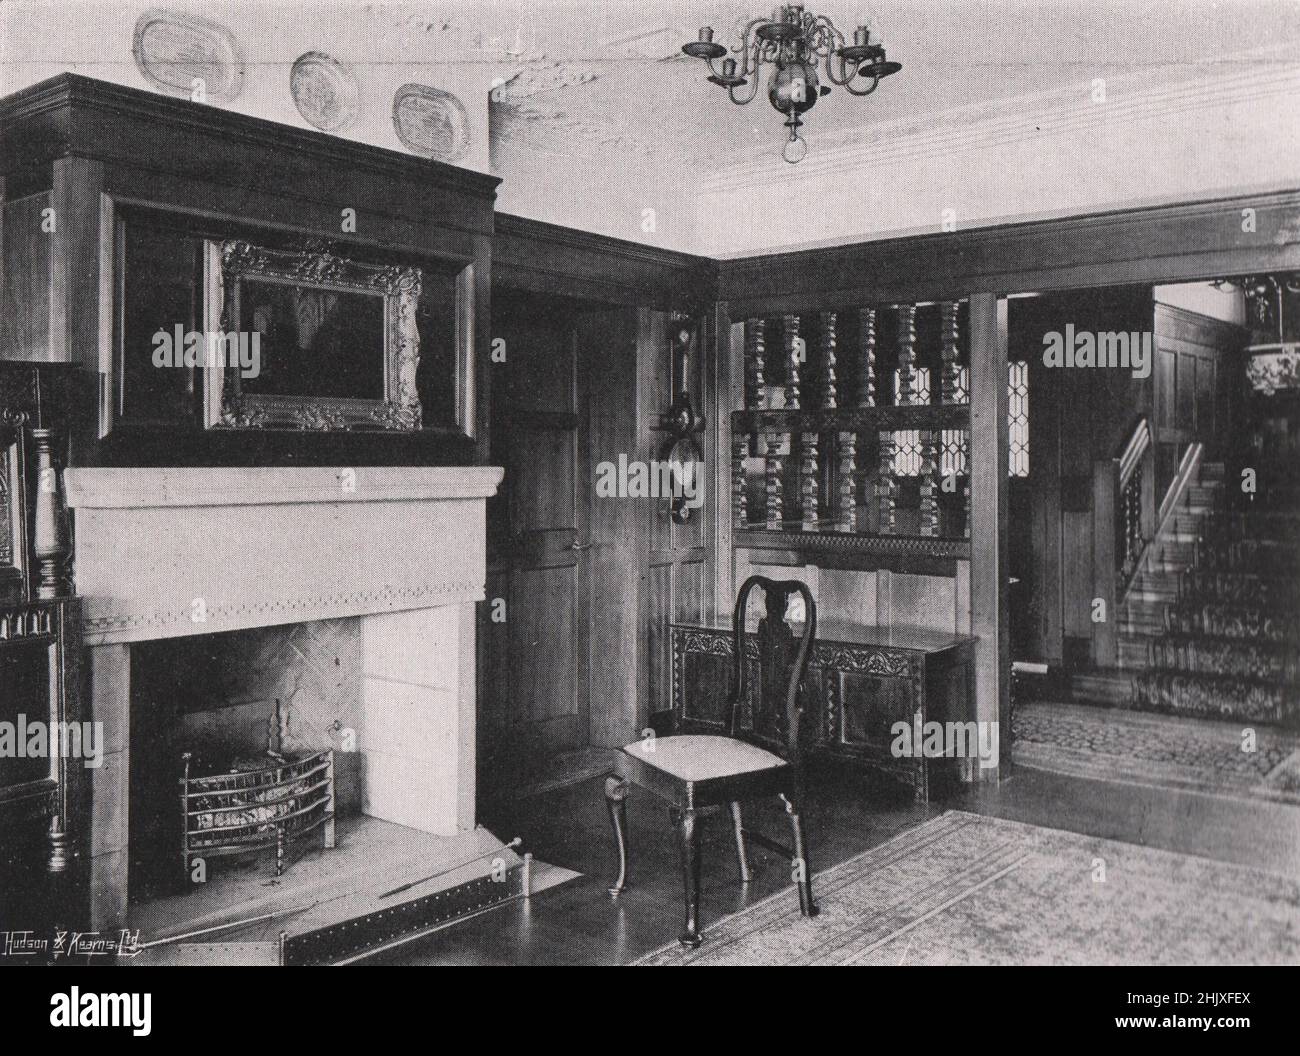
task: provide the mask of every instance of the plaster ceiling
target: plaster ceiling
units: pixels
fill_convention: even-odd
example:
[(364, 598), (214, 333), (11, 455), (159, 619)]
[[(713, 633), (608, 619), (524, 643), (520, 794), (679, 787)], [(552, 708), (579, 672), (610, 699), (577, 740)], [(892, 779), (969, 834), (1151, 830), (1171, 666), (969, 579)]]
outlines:
[[(830, 15), (846, 34), (863, 18), (905, 68), (866, 100), (837, 89), (817, 104), (805, 127), (812, 151), (847, 144), (882, 147), (897, 140), (1006, 116), (1056, 112), (1091, 100), (1093, 79), (1105, 77), (1111, 98), (1182, 98), (1218, 79), (1248, 76), (1252, 85), (1266, 84), (1269, 73), (1290, 72), (1300, 59), (1300, 10), (1293, 0), (1129, 0), (1121, 5), (1075, 0), (980, 0), (958, 3), (888, 0), (866, 5), (830, 0), (809, 9)], [(764, 3), (636, 2), (515, 4), (481, 1), (460, 6), (450, 18), (432, 19), (434, 33), (475, 47), (500, 81), (491, 109), (493, 144), (585, 158), (607, 157), (612, 148), (710, 177), (722, 167), (776, 156), (783, 136), (780, 117), (761, 97), (747, 107), (735, 107), (706, 78), (703, 64), (682, 55), (679, 47), (707, 24), (729, 45), (737, 38), (737, 23), (764, 11)]]
[[(782, 119), (761, 96), (748, 106), (734, 106), (679, 49), (705, 24), (728, 46), (738, 39), (739, 24), (771, 9), (772, 0), (163, 0), (214, 19), (236, 31), (256, 73), (232, 108), (292, 124), (304, 124), (283, 87), (288, 64), (307, 47), (325, 50), (359, 70), (367, 104), (350, 136), (398, 150), (386, 101), (404, 78), (446, 88), (464, 100), (477, 130), (471, 167), (488, 167), (503, 179), (497, 200), (504, 211), (667, 247), (723, 255), (932, 229), (950, 208), (968, 224), (1300, 184), (1300, 2), (1290, 0), (832, 0), (809, 5), (847, 33), (864, 20), (904, 69), (865, 99), (836, 88), (806, 116), (807, 159), (795, 167), (781, 162)], [(7, 91), (65, 69), (141, 86), (130, 50), (138, 0), (0, 0), (0, 87)], [(1105, 104), (1093, 98), (1097, 79), (1105, 80)]]

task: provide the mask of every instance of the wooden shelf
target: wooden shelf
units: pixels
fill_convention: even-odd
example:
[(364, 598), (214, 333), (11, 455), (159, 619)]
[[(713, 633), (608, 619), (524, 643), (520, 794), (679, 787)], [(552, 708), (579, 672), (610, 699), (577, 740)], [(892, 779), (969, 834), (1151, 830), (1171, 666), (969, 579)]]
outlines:
[(756, 410), (734, 411), (732, 415), (732, 432), (870, 432), (874, 430), (935, 429), (969, 429), (970, 409), (968, 404), (940, 404), (936, 405), (886, 406), (814, 410)]

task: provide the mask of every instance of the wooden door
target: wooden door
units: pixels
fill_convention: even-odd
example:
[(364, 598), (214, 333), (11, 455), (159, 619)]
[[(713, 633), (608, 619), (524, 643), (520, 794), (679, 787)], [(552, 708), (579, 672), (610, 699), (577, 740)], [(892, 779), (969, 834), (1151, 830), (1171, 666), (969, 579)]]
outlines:
[(507, 471), (491, 517), (488, 595), (484, 622), (485, 663), (482, 741), (485, 795), (501, 791), (502, 782), (527, 778), (556, 753), (586, 746), (589, 738), (589, 624), (588, 545), (590, 478), (586, 387), (571, 312), (552, 299), (499, 293), (494, 299), (493, 339), (506, 358), (492, 366), (492, 458)]

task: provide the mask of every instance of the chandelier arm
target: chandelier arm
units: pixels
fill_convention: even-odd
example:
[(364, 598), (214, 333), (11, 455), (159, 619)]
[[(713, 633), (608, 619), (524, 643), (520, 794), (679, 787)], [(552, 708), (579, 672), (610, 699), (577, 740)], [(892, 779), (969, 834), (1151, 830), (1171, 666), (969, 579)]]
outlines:
[(750, 90), (748, 96), (744, 98), (738, 98), (735, 91), (735, 86), (728, 87), (728, 95), (732, 102), (737, 105), (746, 105), (754, 100), (757, 94), (759, 81), (758, 70), (757, 64), (753, 72), (753, 76), (749, 78)]
[(880, 81), (879, 73), (872, 76), (872, 82), (870, 87), (864, 90), (857, 90), (853, 88), (851, 84), (847, 83), (843, 85), (846, 91), (855, 96), (862, 97), (872, 94), (878, 86)]
[[(741, 76), (747, 77), (751, 69), (751, 57), (757, 57), (759, 50), (758, 46), (751, 48), (751, 35), (757, 27), (769, 22), (769, 19), (760, 17), (752, 20), (746, 25), (741, 38), (741, 45), (732, 49), (733, 53), (743, 53)], [(757, 58), (752, 69), (756, 72), (759, 64)]]
[(828, 79), (837, 86), (846, 87), (857, 74), (859, 63), (855, 62), (850, 66), (842, 57), (835, 57), (840, 69), (840, 76), (835, 75), (832, 65), (832, 55), (828, 54), (825, 61), (825, 68)]
[[(841, 55), (836, 54), (846, 43), (844, 36), (831, 23), (830, 28), (834, 38), (832, 45), (826, 56), (825, 68), (828, 79), (837, 86), (847, 87), (852, 80), (857, 74), (860, 61), (854, 61), (851, 65), (845, 61)], [(833, 56), (838, 62), (841, 76), (836, 76), (832, 64)], [(854, 94), (870, 94), (853, 92), (849, 89)]]
[(842, 46), (843, 37), (828, 16), (818, 15), (814, 22), (814, 27), (821, 42), (818, 47), (825, 47), (827, 58), (834, 51), (837, 40)]

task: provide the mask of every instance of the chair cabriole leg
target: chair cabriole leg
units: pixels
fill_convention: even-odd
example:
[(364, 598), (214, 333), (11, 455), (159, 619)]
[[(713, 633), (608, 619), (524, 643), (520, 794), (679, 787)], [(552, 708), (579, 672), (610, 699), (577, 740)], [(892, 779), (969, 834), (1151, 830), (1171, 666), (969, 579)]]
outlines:
[(809, 917), (816, 916), (819, 910), (813, 898), (811, 879), (811, 869), (807, 856), (800, 815), (795, 800), (782, 793), (780, 797), (784, 804), (791, 825), (794, 855), (793, 865), (799, 892), (800, 909), (802, 914)]
[(605, 783), (606, 804), (616, 841), (618, 857), (618, 872), (616, 880), (607, 890), (612, 899), (618, 897), (627, 886), (627, 866), (628, 862), (627, 839), (626, 799), (629, 786), (628, 781), (614, 777), (608, 777)]
[(682, 945), (693, 948), (701, 944), (702, 938), (699, 932), (699, 891), (700, 869), (699, 839), (702, 820), (694, 808), (674, 812), (674, 820), (678, 833), (684, 878), (685, 898), (685, 928), (679, 939)]

